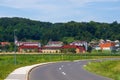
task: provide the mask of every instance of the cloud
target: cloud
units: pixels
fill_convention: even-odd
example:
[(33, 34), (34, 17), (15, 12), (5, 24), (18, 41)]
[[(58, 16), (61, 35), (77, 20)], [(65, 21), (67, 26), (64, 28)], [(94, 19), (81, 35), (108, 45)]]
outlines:
[(119, 0), (0, 0), (0, 6), (4, 6), (6, 7), (19, 9), (26, 10), (37, 10), (38, 12), (42, 11), (40, 12), (47, 12), (45, 13), (50, 12), (55, 12), (55, 13), (63, 10), (63, 11), (67, 10), (69, 13), (70, 9), (72, 13), (73, 10), (74, 12), (76, 8), (84, 7), (91, 3), (98, 2), (116, 2)]
[(3, 6), (14, 8), (19, 8), (20, 10), (20, 8), (24, 9), (29, 8), (37, 8), (38, 6), (41, 7), (43, 6), (38, 4), (39, 2), (39, 0), (23, 0), (25, 1), (17, 0), (2, 0), (2, 2), (0, 2), (0, 5)]
[[(5, 13), (7, 14), (5, 15), (2, 16), (18, 16), (29, 17), (33, 19), (36, 19), (48, 21), (65, 21), (69, 20), (68, 21), (72, 19), (77, 20), (97, 20), (97, 15), (95, 15), (95, 14), (99, 14), (99, 12), (94, 14), (94, 9), (96, 8), (97, 11), (98, 7), (99, 6), (93, 6), (92, 4), (92, 8), (90, 4), (95, 3), (99, 4), (100, 3), (106, 2), (107, 3), (112, 2), (110, 3), (115, 2), (115, 3), (119, 1), (120, 0), (0, 0), (0, 6), (3, 7), (7, 7), (9, 8), (11, 12), (8, 14), (7, 15), (8, 12)], [(113, 6), (111, 7), (106, 7), (106, 10), (107, 8), (111, 10), (114, 9)], [(102, 9), (101, 12), (103, 9), (104, 8), (100, 5), (99, 9), (100, 8)], [(119, 9), (118, 5), (116, 8), (117, 9)], [(16, 12), (12, 11), (15, 9)], [(0, 12), (5, 12), (5, 11), (6, 10), (2, 11)], [(19, 14), (17, 13), (18, 11), (19, 13)], [(20, 12), (21, 10), (21, 14)]]
[(33, 9), (40, 8), (50, 8), (50, 9), (64, 5), (63, 6), (67, 5), (65, 6), (67, 6), (79, 4), (79, 6), (87, 4), (93, 2), (112, 2), (110, 1), (115, 2), (119, 0), (23, 0), (25, 1), (21, 0), (0, 0), (0, 4), (1, 6), (5, 6), (15, 8), (23, 8), (21, 9), (26, 8), (35, 8)]

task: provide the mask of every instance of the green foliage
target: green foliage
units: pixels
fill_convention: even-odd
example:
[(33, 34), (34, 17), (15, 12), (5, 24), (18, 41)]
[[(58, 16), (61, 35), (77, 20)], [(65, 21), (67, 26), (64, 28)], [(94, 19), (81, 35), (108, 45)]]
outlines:
[(105, 39), (109, 39), (113, 40), (117, 39), (120, 40), (120, 33), (119, 35), (120, 28), (120, 24), (115, 21), (116, 22), (110, 23), (100, 23), (92, 21), (90, 22), (75, 22), (73, 21), (65, 23), (54, 23), (45, 22), (35, 21), (23, 18), (19, 18), (15, 17), (16, 18), (0, 18), (0, 34), (3, 34), (1, 35), (0, 36), (0, 41), (8, 41), (13, 42), (14, 40), (13, 36), (13, 32), (16, 28), (17, 29), (16, 34), (19, 40), (27, 40), (25, 39), (39, 40), (43, 43), (45, 43), (49, 40), (51, 39), (54, 40), (60, 40), (66, 43), (73, 42), (71, 41), (78, 40), (82, 40), (89, 41), (93, 39), (101, 39), (101, 38)]
[(74, 41), (74, 37), (64, 37), (62, 41), (66, 44), (70, 43)]
[(63, 49), (61, 50), (63, 54), (64, 53), (70, 53), (75, 54), (76, 53), (76, 49), (72, 48), (68, 49)]
[(92, 47), (90, 46), (88, 46), (88, 50), (87, 50), (90, 54), (92, 50)]
[(4, 46), (0, 45), (0, 52), (10, 52), (14, 51), (14, 43), (9, 44), (11, 45), (6, 45)]

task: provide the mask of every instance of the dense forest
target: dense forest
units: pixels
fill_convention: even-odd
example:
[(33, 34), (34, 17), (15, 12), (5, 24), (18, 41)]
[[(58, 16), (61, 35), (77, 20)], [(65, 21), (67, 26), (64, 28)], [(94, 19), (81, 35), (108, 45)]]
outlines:
[(112, 23), (101, 23), (92, 21), (88, 22), (76, 22), (72, 21), (65, 23), (56, 23), (44, 22), (38, 21), (22, 18), (15, 17), (13, 18), (9, 18), (5, 17), (7, 18), (0, 18), (0, 41), (6, 41), (13, 42), (14, 40), (14, 31), (15, 29), (15, 33), (19, 41), (32, 40), (37, 40), (42, 42), (45, 43), (49, 40), (58, 40), (62, 41), (66, 43), (68, 43), (75, 40), (83, 40), (88, 41), (100, 39), (105, 39), (116, 40), (116, 39), (120, 40), (120, 23), (116, 23), (118, 22), (116, 21)]

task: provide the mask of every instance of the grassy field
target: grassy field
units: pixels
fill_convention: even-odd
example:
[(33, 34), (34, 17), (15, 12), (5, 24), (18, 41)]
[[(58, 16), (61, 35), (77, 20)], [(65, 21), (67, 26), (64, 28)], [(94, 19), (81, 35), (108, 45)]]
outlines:
[(4, 80), (8, 75), (10, 73), (17, 68), (24, 66), (29, 65), (40, 63), (46, 62), (57, 61), (70, 61), (84, 59), (91, 59), (104, 58), (119, 57), (120, 57), (120, 55), (118, 54), (17, 54), (16, 57), (16, 64), (15, 66), (15, 61), (14, 54), (8, 54), (10, 55), (6, 54), (1, 54), (0, 57), (0, 80)]
[(111, 78), (115, 80), (120, 80), (120, 60), (118, 61), (108, 61), (100, 62), (92, 63), (88, 64), (85, 68), (89, 71), (97, 74)]

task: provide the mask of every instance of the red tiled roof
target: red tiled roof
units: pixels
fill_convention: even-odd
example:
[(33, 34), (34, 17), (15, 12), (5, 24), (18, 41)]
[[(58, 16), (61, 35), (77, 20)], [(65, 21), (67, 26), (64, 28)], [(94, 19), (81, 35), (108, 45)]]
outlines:
[(55, 46), (51, 47), (52, 46), (49, 47), (43, 46), (42, 49), (61, 49), (63, 47), (53, 47)]
[(39, 44), (39, 42), (16, 42), (19, 44)]
[(18, 48), (29, 48), (29, 49), (40, 48), (37, 46), (21, 46)]
[(0, 43), (2, 46), (9, 45), (11, 44), (8, 42), (0, 42)]
[(115, 46), (115, 43), (111, 42), (105, 42), (107, 43), (103, 43), (99, 44), (101, 48), (110, 47)]
[(64, 45), (63, 48), (77, 48), (77, 46), (73, 45)]
[(82, 48), (84, 46), (80, 46), (72, 45), (65, 45), (61, 47), (64, 48)]
[(26, 46), (37, 46), (41, 43), (37, 42), (17, 42), (16, 44), (19, 46), (23, 45)]

